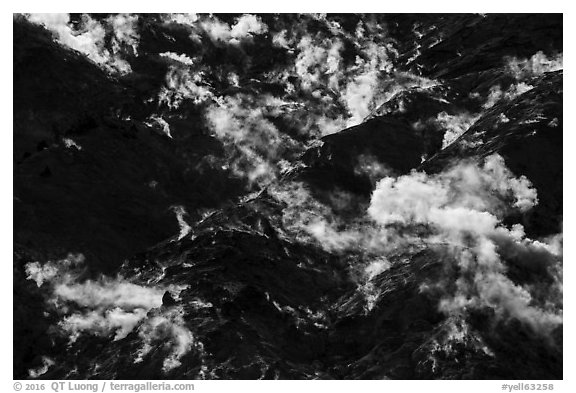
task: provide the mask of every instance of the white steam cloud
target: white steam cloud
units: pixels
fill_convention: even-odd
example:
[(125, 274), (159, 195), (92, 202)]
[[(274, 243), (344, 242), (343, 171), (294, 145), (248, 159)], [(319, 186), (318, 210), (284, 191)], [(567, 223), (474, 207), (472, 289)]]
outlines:
[(491, 87), (489, 94), (486, 101), (483, 105), (483, 109), (489, 109), (502, 100), (511, 101), (520, 95), (532, 89), (532, 86), (524, 82), (520, 82), (517, 84), (512, 84), (506, 91), (502, 91), (501, 85), (496, 85)]
[(271, 96), (261, 96), (256, 99), (245, 95), (238, 95), (233, 97), (219, 98), (216, 105), (209, 106), (206, 112), (208, 123), (215, 136), (224, 143), (228, 149), (230, 169), (236, 174), (247, 179), (252, 184), (268, 184), (275, 179), (281, 168), (281, 164), (284, 153), (297, 147), (295, 142), (288, 136), (279, 132), (277, 128), (269, 119), (284, 102)]
[(473, 225), (486, 222), (486, 219), (479, 219), (474, 222), (461, 222), (448, 216), (463, 214), (484, 213), (490, 211), (502, 213), (505, 207), (504, 200), (511, 200), (513, 206), (524, 212), (537, 203), (536, 192), (525, 177), (515, 178), (505, 166), (503, 158), (498, 155), (492, 155), (485, 160), (483, 167), (479, 169), (473, 164), (461, 164), (437, 176), (431, 176), (417, 172), (397, 178), (386, 178), (381, 180), (373, 194), (371, 205), (368, 212), (379, 223), (385, 225), (396, 222), (406, 223), (429, 223), (448, 228), (452, 225)]
[(169, 137), (170, 138), (172, 138), (171, 131), (169, 124), (161, 117), (157, 115), (151, 115), (148, 119), (148, 120), (144, 122), (146, 125)]
[(260, 17), (254, 16), (255, 15), (246, 14), (241, 17), (237, 20), (236, 24), (232, 26), (231, 32), (231, 36), (236, 39), (240, 39), (249, 36), (262, 34), (268, 32), (268, 27), (261, 21)]
[[(53, 32), (60, 43), (82, 53), (94, 62), (110, 72), (124, 74), (131, 72), (130, 64), (123, 58), (123, 51), (128, 47), (133, 54), (137, 54), (139, 35), (136, 30), (137, 16), (122, 14), (111, 16), (101, 22), (95, 20), (88, 15), (83, 15), (80, 30), (75, 30), (71, 27), (69, 14), (63, 13), (55, 14), (28, 14), (28, 20), (34, 23), (43, 25), (49, 30)], [(107, 27), (111, 29), (112, 33), (111, 40), (111, 48), (104, 47)]]
[(233, 27), (215, 17), (211, 17), (204, 19), (200, 22), (200, 25), (203, 30), (214, 43), (218, 45), (225, 45), (227, 44), (238, 45), (243, 41), (252, 39), (255, 35), (259, 35), (268, 32), (268, 27), (261, 21), (260, 17), (254, 15), (246, 14), (238, 18)]
[(268, 192), (274, 199), (286, 205), (282, 211), (282, 227), (287, 231), (283, 235), (288, 238), (295, 237), (299, 242), (308, 243), (314, 243), (331, 252), (339, 252), (358, 246), (358, 241), (365, 236), (353, 229), (344, 229), (338, 217), (332, 213), (331, 209), (315, 199), (305, 185), (299, 182), (291, 182), (274, 185), (268, 188)]
[(51, 366), (55, 365), (55, 361), (48, 357), (44, 356), (42, 356), (42, 365), (36, 369), (32, 369), (28, 370), (29, 377), (34, 379), (40, 377), (40, 376), (45, 374), (49, 369)]
[(563, 69), (563, 54), (561, 53), (550, 58), (548, 58), (541, 50), (528, 59), (509, 58), (507, 62), (507, 67), (510, 73), (512, 73), (516, 79), (520, 81), (537, 76), (539, 76), (547, 72), (551, 72)]
[(335, 132), (335, 127), (331, 127), (331, 122), (337, 122), (340, 128), (342, 123), (348, 127), (362, 122), (377, 106), (386, 101), (381, 99), (380, 91), (384, 73), (392, 71), (392, 65), (388, 58), (391, 47), (384, 45), (378, 45), (373, 42), (367, 41), (359, 48), (361, 55), (356, 57), (355, 63), (351, 68), (345, 65), (341, 53), (344, 48), (343, 42), (338, 36), (332, 37), (324, 37), (305, 35), (294, 45), (285, 40), (284, 35), (275, 38), (280, 41), (282, 46), (292, 46), (298, 53), (294, 67), (299, 79), (301, 89), (324, 101), (326, 105), (333, 105), (338, 102), (346, 107), (348, 111), (343, 117), (327, 118), (320, 116), (317, 122), (320, 126), (323, 135)]
[(445, 130), (442, 146), (444, 148), (451, 144), (463, 134), (479, 119), (480, 115), (473, 115), (467, 112), (459, 113), (461, 114), (450, 115), (446, 112), (442, 112), (437, 115), (435, 122)]
[(511, 84), (506, 90), (503, 90), (501, 85), (496, 85), (491, 87), (486, 101), (483, 105), (484, 109), (492, 108), (495, 104), (501, 101), (510, 101), (533, 88), (533, 86), (529, 83), (531, 79), (538, 77), (547, 72), (551, 72), (563, 69), (563, 55), (561, 54), (548, 58), (541, 50), (528, 59), (509, 58), (506, 60), (505, 71), (516, 79), (516, 83)]
[[(460, 318), (473, 309), (491, 309), (498, 320), (517, 319), (545, 337), (562, 322), (561, 234), (541, 241), (527, 238), (520, 223), (508, 228), (502, 221), (511, 211), (526, 212), (538, 203), (537, 192), (524, 176), (516, 177), (506, 166), (502, 157), (494, 153), (479, 163), (472, 161), (462, 162), (435, 175), (417, 172), (398, 177), (385, 176), (377, 184), (365, 217), (344, 221), (330, 208), (317, 201), (302, 183), (290, 183), (269, 187), (269, 194), (284, 204), (282, 226), (286, 232), (281, 235), (317, 245), (331, 252), (352, 252), (355, 256), (350, 260), (352, 271), (360, 271), (358, 290), (365, 295), (367, 312), (373, 307), (380, 294), (371, 281), (375, 276), (389, 268), (397, 250), (443, 249), (450, 255), (443, 260), (457, 268), (458, 277), (446, 277), (437, 282), (422, 283), (421, 291), (440, 294), (439, 309), (451, 318)], [(553, 284), (538, 286), (513, 282), (507, 275), (509, 261), (523, 264), (527, 267), (545, 269)]]
[[(537, 194), (525, 177), (516, 178), (505, 166), (502, 157), (494, 155), (486, 158), (482, 166), (477, 166), (471, 163), (458, 165), (438, 175), (428, 175), (416, 172), (397, 178), (386, 178), (380, 181), (373, 195), (368, 212), (375, 221), (384, 226), (400, 224), (404, 226), (425, 225), (432, 231), (427, 242), (448, 245), (461, 272), (461, 276), (456, 281), (457, 291), (453, 294), (446, 294), (440, 305), (440, 310), (450, 315), (462, 314), (473, 308), (491, 308), (499, 318), (515, 318), (529, 325), (538, 333), (546, 334), (563, 321), (557, 298), (550, 304), (537, 304), (532, 289), (515, 283), (506, 276), (506, 264), (503, 259), (516, 255), (532, 256), (532, 263), (543, 264), (552, 276), (557, 273), (553, 269), (561, 263), (560, 257), (551, 245), (526, 238), (522, 226), (518, 224), (509, 229), (502, 224), (502, 218), (510, 207), (525, 212), (537, 203)], [(562, 291), (556, 287), (553, 291)], [(439, 284), (437, 289), (444, 286)]]
[(182, 309), (174, 308), (161, 314), (151, 316), (138, 328), (138, 334), (143, 343), (134, 362), (137, 363), (143, 361), (144, 357), (149, 354), (151, 350), (157, 347), (164, 348), (168, 353), (163, 363), (163, 371), (167, 372), (181, 365), (180, 359), (194, 347), (202, 353), (203, 348), (201, 343), (195, 341), (192, 333), (186, 326), (182, 316)]
[[(312, 134), (327, 135), (360, 123), (371, 114), (373, 110), (385, 102), (398, 91), (390, 92), (390, 76), (393, 66), (389, 58), (395, 51), (391, 43), (387, 41), (385, 27), (370, 22), (367, 27), (360, 21), (360, 29), (369, 28), (378, 38), (378, 43), (361, 34), (357, 37), (346, 32), (338, 23), (328, 20), (324, 15), (312, 15), (310, 17), (325, 25), (330, 33), (320, 32), (311, 35), (304, 26), (296, 26), (292, 29), (275, 33), (272, 38), (274, 45), (285, 49), (293, 58), (293, 63), (289, 63), (284, 70), (279, 70), (270, 77), (272, 82), (280, 82), (288, 87), (286, 91), (291, 99), (300, 102), (303, 98), (313, 101), (313, 105), (304, 104), (306, 111), (305, 122), (302, 121), (303, 114), (298, 112), (300, 116), (294, 116), (296, 121), (302, 124), (301, 129), (306, 129)], [(348, 64), (351, 60), (343, 57), (344, 51), (349, 42), (354, 42), (354, 49), (358, 53), (352, 64)], [(297, 80), (290, 79), (297, 75)]]
[(171, 109), (177, 109), (185, 100), (189, 100), (195, 104), (200, 104), (214, 97), (210, 87), (204, 80), (204, 71), (200, 68), (194, 66), (195, 64), (193, 60), (184, 55), (179, 55), (168, 52), (160, 55), (170, 60), (174, 63), (170, 67), (165, 78), (165, 84), (161, 89), (158, 95), (158, 102), (167, 106)]
[[(95, 280), (80, 280), (84, 269), (84, 257), (80, 254), (72, 254), (60, 261), (50, 261), (43, 264), (36, 262), (28, 263), (25, 267), (28, 279), (35, 281), (38, 286), (46, 289), (47, 301), (51, 311), (61, 317), (58, 326), (62, 331), (67, 333), (71, 346), (82, 334), (105, 337), (111, 337), (115, 340), (121, 340), (136, 330), (142, 343), (142, 349), (137, 357), (142, 357), (156, 345), (167, 349), (163, 368), (165, 372), (180, 365), (179, 359), (192, 348), (192, 333), (185, 327), (178, 307), (161, 308), (163, 295), (167, 291), (176, 293), (176, 299), (183, 288), (171, 286), (165, 287), (158, 285), (152, 287), (140, 285), (126, 280), (122, 276), (112, 277), (102, 276)], [(32, 370), (35, 374), (40, 375), (40, 370)]]
[(176, 216), (178, 223), (180, 231), (179, 230), (178, 240), (183, 238), (191, 232), (192, 228), (187, 222), (185, 218), (187, 216), (187, 212), (184, 206), (179, 205), (177, 206), (173, 206), (172, 209)]

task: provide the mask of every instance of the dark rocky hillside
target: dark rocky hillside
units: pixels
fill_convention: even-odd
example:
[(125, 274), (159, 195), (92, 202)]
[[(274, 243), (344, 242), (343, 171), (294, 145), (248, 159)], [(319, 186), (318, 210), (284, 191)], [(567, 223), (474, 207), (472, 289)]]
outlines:
[(14, 379), (563, 379), (562, 299), (563, 127), (562, 14), (231, 15), (70, 15), (14, 15), (13, 155), (14, 211)]

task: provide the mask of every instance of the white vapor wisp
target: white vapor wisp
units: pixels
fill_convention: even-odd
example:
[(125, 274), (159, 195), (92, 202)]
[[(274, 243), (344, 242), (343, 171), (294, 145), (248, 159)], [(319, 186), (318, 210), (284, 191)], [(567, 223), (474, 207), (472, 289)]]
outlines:
[(515, 78), (520, 81), (541, 75), (547, 72), (551, 72), (561, 70), (563, 69), (563, 54), (561, 53), (549, 58), (540, 50), (529, 59), (519, 59), (515, 57), (508, 59), (506, 66), (510, 73), (514, 75)]
[[(526, 238), (522, 225), (516, 224), (509, 228), (502, 223), (503, 219), (510, 210), (525, 212), (538, 203), (536, 191), (525, 177), (516, 177), (507, 169), (501, 156), (495, 154), (486, 158), (480, 166), (473, 163), (461, 163), (437, 175), (414, 172), (409, 175), (381, 180), (374, 191), (368, 213), (379, 225), (426, 226), (432, 231), (425, 241), (431, 244), (441, 244), (447, 246), (461, 274), (456, 281), (456, 293), (443, 293), (439, 309), (449, 315), (460, 315), (474, 309), (492, 309), (498, 319), (514, 318), (531, 327), (537, 333), (545, 336), (562, 323), (561, 278), (557, 275), (561, 265), (561, 252), (551, 244)], [(543, 293), (538, 288), (515, 283), (507, 275), (507, 261), (510, 257), (520, 259), (520, 263), (541, 265), (554, 279), (554, 284)], [(448, 287), (444, 281), (433, 284), (423, 284), (422, 289), (442, 291)], [(548, 301), (537, 301), (544, 295)]]
[[(365, 217), (344, 221), (329, 207), (316, 200), (303, 183), (285, 183), (268, 188), (269, 194), (284, 204), (282, 226), (286, 232), (282, 234), (302, 242), (315, 244), (328, 251), (355, 256), (348, 259), (353, 272), (359, 272), (359, 290), (366, 295), (367, 310), (371, 309), (380, 294), (370, 282), (376, 275), (390, 267), (398, 250), (444, 249), (450, 257), (443, 258), (449, 268), (458, 272), (457, 277), (447, 276), (437, 282), (426, 282), (421, 285), (422, 292), (439, 295), (439, 310), (451, 318), (463, 318), (468, 311), (490, 309), (498, 321), (518, 320), (540, 335), (547, 336), (562, 323), (562, 259), (561, 234), (547, 239), (534, 240), (527, 237), (521, 224), (506, 226), (503, 220), (512, 212), (527, 212), (538, 203), (537, 193), (528, 179), (523, 176), (517, 177), (507, 168), (503, 158), (496, 153), (478, 162), (473, 160), (461, 162), (437, 174), (431, 175), (415, 171), (407, 175), (392, 177), (384, 172), (374, 191)], [(534, 285), (516, 283), (507, 275), (509, 263), (520, 264), (525, 268), (543, 270), (551, 279), (549, 284)], [(453, 292), (446, 288), (456, 288)]]
[(93, 280), (84, 280), (80, 278), (85, 269), (83, 254), (70, 254), (67, 258), (57, 261), (49, 261), (43, 264), (39, 262), (29, 262), (25, 267), (28, 279), (33, 281), (45, 291), (48, 310), (59, 317), (58, 327), (69, 337), (69, 345), (73, 345), (82, 335), (88, 335), (111, 338), (115, 341), (124, 339), (133, 331), (137, 332), (143, 348), (137, 355), (136, 361), (152, 349), (152, 344), (166, 349), (163, 371), (165, 372), (180, 365), (178, 360), (192, 348), (193, 336), (184, 323), (179, 308), (174, 306), (166, 309), (162, 307), (162, 298), (166, 290), (177, 295), (183, 288), (172, 286), (146, 286), (133, 283), (121, 276), (112, 277), (102, 276)]
[(541, 50), (528, 59), (520, 59), (515, 57), (507, 58), (504, 67), (504, 72), (515, 79), (515, 83), (512, 83), (505, 91), (500, 84), (495, 85), (490, 88), (489, 93), (483, 105), (483, 109), (490, 109), (496, 104), (501, 101), (511, 101), (533, 88), (531, 80), (541, 76), (545, 73), (557, 71), (563, 69), (563, 57), (562, 53), (548, 58)]
[[(123, 51), (129, 47), (132, 54), (137, 54), (139, 35), (136, 29), (138, 16), (125, 14), (111, 16), (104, 20), (98, 21), (86, 14), (82, 15), (82, 22), (78, 31), (72, 28), (69, 14), (63, 13), (53, 14), (27, 14), (28, 20), (34, 23), (42, 25), (52, 32), (60, 43), (82, 53), (94, 62), (110, 72), (124, 74), (131, 72), (130, 64), (123, 58)], [(105, 39), (108, 28), (112, 31), (110, 39), (111, 48), (105, 48)]]
[[(160, 54), (161, 59), (169, 64), (164, 85), (155, 99), (161, 107), (171, 110), (182, 108), (185, 101), (200, 108), (213, 135), (223, 143), (230, 163), (215, 159), (208, 163), (247, 179), (250, 185), (266, 186), (277, 177), (279, 163), (288, 162), (314, 140), (360, 123), (382, 104), (402, 91), (416, 87), (425, 88), (436, 86), (437, 82), (408, 73), (394, 72), (391, 57), (395, 52), (392, 41), (387, 37), (385, 27), (373, 21), (359, 22), (357, 35), (352, 36), (336, 23), (321, 15), (306, 15), (302, 26), (298, 25), (292, 29), (278, 31), (267, 25), (257, 16), (245, 14), (228, 23), (213, 15), (186, 15), (172, 14), (164, 17), (165, 23), (186, 26), (193, 36), (204, 42), (208, 40), (218, 47), (226, 48), (226, 53), (243, 64), (223, 67), (209, 67), (204, 61), (210, 57), (210, 44), (191, 57), (183, 53), (165, 52)], [(247, 72), (254, 61), (246, 52), (256, 37), (265, 35), (285, 51), (286, 63), (279, 63), (275, 70), (263, 73), (255, 77)], [(267, 93), (251, 94), (254, 83), (282, 86), (285, 90), (274, 95)], [(211, 82), (214, 78), (231, 87), (225, 95), (217, 95)], [(325, 25), (329, 31), (310, 32), (305, 25), (311, 21)], [(354, 42), (355, 58), (345, 58), (346, 46)], [(376, 43), (371, 37), (379, 37)]]
[(281, 171), (284, 155), (289, 154), (293, 151), (299, 151), (302, 147), (286, 134), (280, 133), (276, 127), (269, 119), (283, 102), (267, 94), (256, 98), (240, 94), (235, 96), (218, 99), (215, 104), (208, 107), (205, 115), (208, 125), (214, 136), (222, 142), (227, 150), (229, 167), (235, 174), (248, 180), (250, 184), (266, 185), (272, 182)]

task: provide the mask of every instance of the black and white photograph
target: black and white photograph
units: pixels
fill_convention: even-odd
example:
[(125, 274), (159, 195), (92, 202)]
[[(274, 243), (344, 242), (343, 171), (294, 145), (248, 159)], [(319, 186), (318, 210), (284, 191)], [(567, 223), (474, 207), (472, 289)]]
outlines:
[(45, 381), (77, 381), (58, 391), (80, 391), (85, 381), (262, 380), (506, 380), (484, 391), (551, 390), (565, 378), (563, 327), (563, 13), (273, 13), (12, 13), (12, 245), (12, 322), (12, 349), (10, 373), (26, 391)]

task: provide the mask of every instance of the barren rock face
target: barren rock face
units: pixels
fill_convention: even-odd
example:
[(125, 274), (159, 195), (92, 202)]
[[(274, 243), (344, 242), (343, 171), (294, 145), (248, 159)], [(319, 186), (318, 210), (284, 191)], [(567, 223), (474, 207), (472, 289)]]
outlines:
[(29, 14), (14, 16), (14, 379), (562, 379), (562, 138), (563, 126), (562, 15), (468, 15), (308, 15)]

